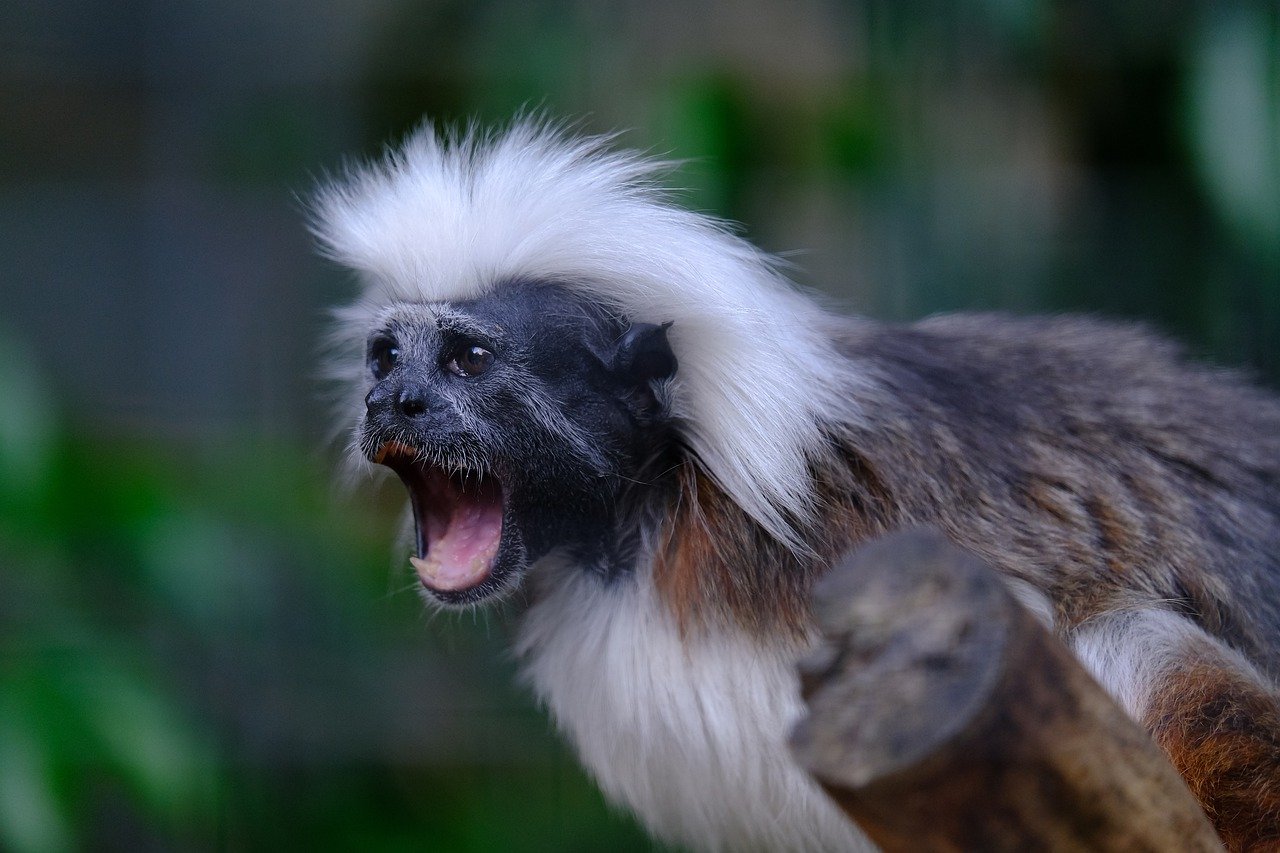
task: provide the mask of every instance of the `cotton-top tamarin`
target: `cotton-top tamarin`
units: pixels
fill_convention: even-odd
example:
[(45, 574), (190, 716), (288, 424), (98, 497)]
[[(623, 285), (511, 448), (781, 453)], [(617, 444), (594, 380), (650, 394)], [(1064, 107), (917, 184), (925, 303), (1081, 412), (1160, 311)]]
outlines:
[(942, 317), (902, 326), (834, 315), (796, 291), (772, 259), (714, 220), (678, 207), (654, 182), (662, 164), (527, 119), (498, 134), (417, 132), (382, 162), (353, 170), (318, 193), (314, 227), (328, 254), (359, 273), (363, 295), (341, 314), (354, 457), (391, 468), (408, 488), (417, 538), (412, 563), (428, 600), (455, 609), (511, 597), (524, 604), (516, 647), (532, 686), (608, 796), (627, 805), (658, 838), (703, 849), (861, 849), (870, 845), (790, 758), (784, 739), (801, 710), (794, 661), (812, 640), (806, 593), (835, 557), (865, 538), (925, 522), (991, 563), (1166, 751), (1232, 846), (1280, 836), (1280, 568), (1280, 402), (1232, 374), (1187, 364), (1176, 347), (1131, 327), (1076, 318)]

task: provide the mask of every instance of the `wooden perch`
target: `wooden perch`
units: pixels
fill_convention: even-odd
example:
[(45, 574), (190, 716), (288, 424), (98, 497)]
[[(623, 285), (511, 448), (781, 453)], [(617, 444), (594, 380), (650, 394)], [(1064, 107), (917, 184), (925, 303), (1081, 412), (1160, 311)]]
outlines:
[(933, 531), (915, 530), (879, 539), (846, 558), (816, 586), (813, 606), (825, 643), (800, 665), (809, 714), (794, 730), (791, 743), (796, 756), (867, 835), (886, 851), (1035, 850), (1159, 851), (1223, 849), (1201, 809), (1159, 748), (1110, 698), (1057, 639), (1013, 599), (995, 572)]

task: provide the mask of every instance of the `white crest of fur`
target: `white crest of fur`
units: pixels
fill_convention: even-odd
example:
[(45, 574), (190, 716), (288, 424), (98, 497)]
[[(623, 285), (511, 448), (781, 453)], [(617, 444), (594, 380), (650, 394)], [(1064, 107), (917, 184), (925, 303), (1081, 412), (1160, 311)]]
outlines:
[(673, 399), (686, 441), (713, 479), (742, 507), (779, 538), (797, 545), (787, 517), (803, 518), (813, 509), (807, 462), (824, 452), (823, 426), (848, 420), (850, 381), (826, 334), (827, 314), (794, 291), (771, 257), (729, 232), (719, 221), (674, 206), (652, 182), (664, 164), (630, 153), (609, 151), (607, 138), (574, 139), (541, 122), (525, 120), (499, 136), (485, 137), (473, 132), (443, 137), (425, 126), (379, 164), (360, 169), (320, 192), (314, 229), (332, 256), (360, 273), (366, 295), (343, 319), (349, 335), (364, 337), (362, 304), (470, 299), (513, 279), (554, 280), (584, 293), (637, 322), (675, 322), (670, 337), (680, 363)]
[(652, 583), (643, 569), (634, 582), (606, 584), (577, 567), (540, 565), (534, 604), (522, 623), (517, 649), (525, 663), (525, 674), (606, 794), (630, 807), (656, 837), (702, 850), (873, 850), (870, 845), (791, 756), (784, 740), (803, 709), (794, 661), (798, 650), (781, 643), (766, 644), (731, 630), (682, 635), (669, 611), (656, 598)]

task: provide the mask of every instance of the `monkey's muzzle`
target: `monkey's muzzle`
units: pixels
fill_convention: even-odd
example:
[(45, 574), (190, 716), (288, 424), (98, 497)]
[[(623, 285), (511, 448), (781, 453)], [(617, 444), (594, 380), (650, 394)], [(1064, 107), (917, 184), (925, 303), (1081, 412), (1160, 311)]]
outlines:
[(409, 491), (415, 525), (417, 555), (409, 559), (424, 586), (433, 591), (446, 595), (464, 593), (482, 585), (492, 577), (502, 537), (504, 504), (501, 485), (496, 477), (479, 472), (447, 471), (431, 463), (415, 448), (395, 441), (382, 444), (371, 460), (389, 467), (397, 474)]

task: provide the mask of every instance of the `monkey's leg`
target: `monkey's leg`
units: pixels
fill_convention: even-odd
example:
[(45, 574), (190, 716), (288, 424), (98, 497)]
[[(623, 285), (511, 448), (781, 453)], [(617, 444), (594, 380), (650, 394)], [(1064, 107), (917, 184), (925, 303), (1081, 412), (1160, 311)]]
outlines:
[(1072, 645), (1084, 664), (1135, 719), (1144, 725), (1170, 758), (1204, 808), (1227, 847), (1232, 850), (1280, 850), (1280, 694), (1245, 659), (1183, 617), (1167, 611), (1148, 609), (1108, 614), (1083, 624), (1071, 638)]

